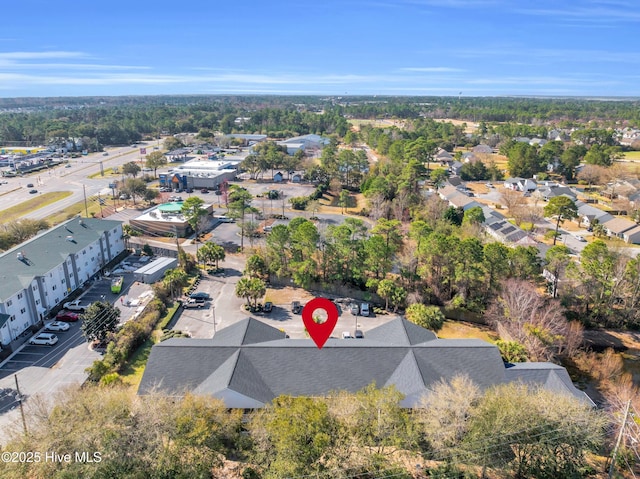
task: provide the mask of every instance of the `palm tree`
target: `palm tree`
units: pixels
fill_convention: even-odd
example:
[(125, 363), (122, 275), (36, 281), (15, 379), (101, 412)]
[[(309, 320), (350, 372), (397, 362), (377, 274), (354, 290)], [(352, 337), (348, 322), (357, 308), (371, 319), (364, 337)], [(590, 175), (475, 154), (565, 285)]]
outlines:
[(175, 294), (178, 290), (186, 285), (188, 276), (182, 269), (176, 268), (174, 269), (166, 270), (163, 280), (163, 284), (171, 293), (171, 297), (174, 298), (178, 295)]

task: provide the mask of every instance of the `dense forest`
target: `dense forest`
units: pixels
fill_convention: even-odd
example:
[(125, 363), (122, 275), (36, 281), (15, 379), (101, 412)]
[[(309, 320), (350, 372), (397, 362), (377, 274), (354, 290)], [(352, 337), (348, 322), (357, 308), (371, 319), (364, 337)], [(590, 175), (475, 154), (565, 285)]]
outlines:
[[(348, 129), (346, 118), (395, 118), (399, 119), (446, 118), (479, 122), (515, 122), (532, 125), (555, 124), (562, 126), (573, 126), (593, 121), (602, 126), (624, 125), (640, 126), (640, 113), (639, 102), (635, 100), (622, 101), (574, 99), (415, 97), (323, 97), (179, 96), (154, 97), (16, 98), (0, 99), (0, 144), (22, 143), (28, 146), (40, 145), (59, 138), (88, 138), (95, 149), (107, 145), (126, 144), (148, 136), (193, 132), (221, 131), (226, 132), (262, 133), (276, 138), (311, 133), (344, 135)], [(244, 120), (236, 123), (237, 117)]]

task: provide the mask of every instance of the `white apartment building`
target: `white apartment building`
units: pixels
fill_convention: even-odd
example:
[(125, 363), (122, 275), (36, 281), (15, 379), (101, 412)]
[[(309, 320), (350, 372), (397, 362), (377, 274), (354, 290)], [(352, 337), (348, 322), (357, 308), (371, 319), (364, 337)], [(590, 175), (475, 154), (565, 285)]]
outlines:
[(46, 231), (0, 255), (0, 346), (8, 344), (31, 326), (45, 319), (50, 310), (65, 301), (67, 297), (93, 277), (108, 263), (125, 249), (121, 222), (117, 221), (87, 218), (74, 218)]

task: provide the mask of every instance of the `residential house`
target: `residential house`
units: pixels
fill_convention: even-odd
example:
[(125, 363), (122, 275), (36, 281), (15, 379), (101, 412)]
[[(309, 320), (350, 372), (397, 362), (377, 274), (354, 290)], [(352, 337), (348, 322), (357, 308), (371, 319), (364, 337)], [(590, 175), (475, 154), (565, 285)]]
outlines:
[(638, 226), (635, 222), (628, 220), (624, 218), (617, 217), (603, 224), (604, 229), (608, 236), (616, 237), (622, 239), (626, 241), (624, 234), (628, 232), (631, 234), (626, 237), (632, 239), (636, 239), (638, 233), (637, 231), (631, 232), (631, 230), (635, 230)]
[(273, 176), (273, 181), (276, 182), (282, 182), (284, 178), (283, 173), (278, 171)]
[(493, 152), (493, 148), (488, 145), (484, 144), (480, 144), (472, 148), (472, 152), (475, 153), (485, 154), (489, 154)]
[(504, 181), (504, 186), (505, 188), (523, 192), (534, 191), (536, 190), (538, 186), (535, 180), (531, 179), (527, 179), (518, 177), (510, 178)]
[(55, 308), (89, 280), (99, 274), (105, 266), (125, 249), (121, 222), (89, 218), (75, 218), (65, 222), (14, 247), (0, 255), (0, 346), (5, 347), (30, 327), (38, 325), (46, 318), (51, 310)]
[(556, 184), (540, 188), (536, 191), (536, 195), (537, 195), (545, 201), (549, 201), (551, 198), (559, 196), (567, 196), (575, 201), (577, 195), (575, 191), (568, 187), (559, 185)]
[(439, 162), (443, 165), (453, 161), (454, 158), (452, 154), (443, 149), (441, 148), (440, 148), (434, 157), (434, 161)]
[(464, 164), (459, 161), (455, 161), (450, 165), (449, 170), (453, 175), (459, 176), (463, 165)]
[(640, 244), (640, 225), (636, 225), (635, 227), (625, 231), (622, 234), (622, 238), (625, 242), (633, 244)]
[(545, 145), (548, 141), (544, 139), (536, 138), (532, 138), (529, 142), (530, 145), (533, 146), (537, 146), (541, 147)]
[(582, 226), (588, 229), (592, 227), (596, 219), (601, 225), (613, 219), (614, 219), (613, 215), (593, 206), (578, 200), (575, 203), (577, 207), (578, 216), (576, 220), (579, 226)]
[[(463, 374), (482, 390), (501, 384), (523, 382), (576, 398), (592, 406), (592, 400), (574, 386), (566, 370), (557, 364), (532, 362), (505, 365), (496, 346), (480, 339), (438, 339), (434, 333), (403, 319), (392, 320), (367, 332), (364, 339), (351, 340), (330, 338), (321, 350), (309, 339), (286, 339), (284, 332), (252, 318), (248, 318), (221, 330), (212, 339), (173, 338), (153, 345), (138, 391), (139, 395), (162, 393), (173, 396), (182, 396), (190, 392), (220, 398), (228, 408), (249, 409), (261, 408), (280, 395), (324, 397), (335, 391), (357, 392), (373, 383), (378, 387), (394, 386), (404, 397), (400, 405), (409, 408), (418, 407), (422, 399), (438, 383)], [(346, 364), (350, 374), (339, 374)]]

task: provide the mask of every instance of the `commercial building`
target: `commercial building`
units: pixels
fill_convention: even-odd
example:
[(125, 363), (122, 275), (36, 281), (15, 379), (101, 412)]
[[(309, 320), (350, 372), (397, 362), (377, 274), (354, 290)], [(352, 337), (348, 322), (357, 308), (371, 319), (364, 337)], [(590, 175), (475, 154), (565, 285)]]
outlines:
[(141, 282), (146, 284), (150, 284), (154, 283), (163, 277), (166, 271), (176, 267), (178, 263), (177, 258), (157, 257), (145, 265), (134, 271), (134, 277), (135, 281)]
[(161, 187), (169, 187), (175, 190), (202, 189), (200, 188), (215, 189), (225, 181), (230, 181), (236, 178), (238, 166), (244, 157), (228, 157), (221, 160), (195, 160), (189, 161), (182, 165), (172, 168), (166, 173), (159, 173), (159, 183)]
[(26, 330), (44, 320), (50, 311), (64, 301), (71, 294), (101, 272), (106, 265), (124, 251), (125, 247), (121, 222), (117, 221), (88, 218), (74, 218), (43, 233), (7, 251), (0, 256), (0, 344), (4, 347), (13, 341)]
[[(164, 203), (147, 210), (137, 217), (128, 221), (131, 227), (147, 235), (154, 236), (169, 236), (176, 235), (179, 237), (184, 237), (194, 233), (182, 212), (183, 201)], [(209, 216), (213, 211), (213, 206), (210, 204), (203, 204), (202, 206), (206, 211)]]
[(279, 395), (306, 396), (325, 396), (336, 390), (356, 392), (373, 383), (379, 387), (394, 386), (404, 395), (403, 407), (417, 407), (422, 397), (438, 382), (462, 374), (467, 375), (478, 387), (485, 389), (498, 384), (517, 382), (536, 385), (578, 398), (588, 404), (593, 404), (588, 397), (574, 386), (566, 370), (551, 363), (527, 363), (505, 365), (496, 346), (478, 339), (438, 339), (434, 333), (403, 319), (393, 320), (367, 332), (365, 339), (329, 339), (321, 350), (309, 339), (287, 339), (282, 331), (251, 318), (222, 329), (211, 339), (173, 338), (153, 346), (138, 392), (142, 394), (157, 392), (181, 396), (188, 392), (209, 395), (223, 400), (227, 407), (246, 409), (261, 408)]

